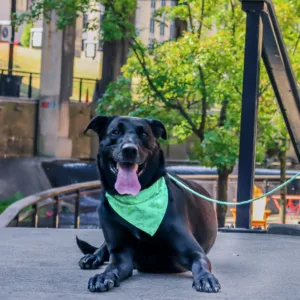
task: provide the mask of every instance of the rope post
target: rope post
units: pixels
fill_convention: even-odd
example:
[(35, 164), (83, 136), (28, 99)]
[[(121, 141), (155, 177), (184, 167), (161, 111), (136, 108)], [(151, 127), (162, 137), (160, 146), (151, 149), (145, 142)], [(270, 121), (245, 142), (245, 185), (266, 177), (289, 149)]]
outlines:
[(18, 213), (15, 218), (16, 223), (16, 227), (19, 227), (20, 221), (20, 217), (19, 213)]
[(80, 77), (79, 86), (79, 101), (81, 104), (82, 100), (82, 83), (83, 79), (81, 78)]
[(32, 97), (32, 73), (30, 73), (29, 78), (28, 93), (28, 98), (31, 99)]
[(53, 228), (59, 228), (59, 198), (58, 196), (54, 196), (54, 200), (53, 215)]
[(75, 193), (77, 194), (75, 200), (75, 212), (74, 219), (75, 217), (74, 222), (74, 226), (77, 230), (80, 226), (80, 192), (79, 190)]
[(36, 203), (32, 205), (33, 212), (32, 217), (32, 227), (37, 228), (38, 226), (38, 208), (37, 203)]
[(89, 101), (89, 91), (87, 88), (86, 93), (85, 102), (88, 103)]

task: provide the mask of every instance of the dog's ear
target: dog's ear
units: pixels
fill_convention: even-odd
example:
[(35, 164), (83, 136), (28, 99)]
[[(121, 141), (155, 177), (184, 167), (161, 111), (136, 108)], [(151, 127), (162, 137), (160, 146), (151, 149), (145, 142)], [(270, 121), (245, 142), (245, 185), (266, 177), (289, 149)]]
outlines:
[(154, 135), (157, 139), (161, 137), (161, 138), (166, 140), (167, 138), (167, 134), (166, 129), (164, 125), (161, 121), (157, 120), (146, 119), (151, 128)]
[(103, 137), (104, 134), (107, 127), (111, 121), (112, 121), (113, 117), (103, 116), (95, 116), (90, 122), (86, 128), (84, 132), (85, 133), (90, 129), (97, 133), (100, 138)]

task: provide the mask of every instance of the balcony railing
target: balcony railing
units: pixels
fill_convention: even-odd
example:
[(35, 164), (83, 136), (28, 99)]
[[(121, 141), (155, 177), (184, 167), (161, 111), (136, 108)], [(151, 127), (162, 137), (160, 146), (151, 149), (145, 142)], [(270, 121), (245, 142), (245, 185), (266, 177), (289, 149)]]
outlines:
[[(34, 99), (38, 98), (40, 93), (40, 73), (34, 72), (30, 72), (13, 69), (11, 75), (20, 76), (20, 83), (19, 92), (16, 97)], [(91, 102), (96, 83), (100, 80), (97, 79), (80, 77), (73, 77), (73, 86), (71, 100), (75, 101), (84, 102)], [(1, 94), (1, 86), (3, 91), (5, 90), (5, 86), (4, 76), (9, 74), (8, 69), (0, 69), (0, 96), (5, 96), (5, 94)]]

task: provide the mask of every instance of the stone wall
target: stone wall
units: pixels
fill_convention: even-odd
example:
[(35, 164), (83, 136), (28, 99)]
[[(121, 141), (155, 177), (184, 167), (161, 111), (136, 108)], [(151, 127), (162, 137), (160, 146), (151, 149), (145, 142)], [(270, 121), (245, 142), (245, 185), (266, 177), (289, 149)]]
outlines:
[[(37, 111), (37, 100), (30, 100), (10, 99), (0, 98), (0, 157), (32, 157), (35, 152), (36, 123)], [(87, 104), (72, 103), (70, 106), (70, 137), (72, 141), (72, 158), (91, 158), (91, 139), (89, 136), (82, 134), (91, 117), (91, 105)]]
[(35, 141), (35, 129), (37, 106), (37, 101), (28, 100), (24, 101), (11, 99), (10, 101), (0, 100), (0, 157), (30, 157), (34, 155)]
[(84, 135), (83, 133), (87, 125), (90, 121), (92, 112), (91, 111), (91, 105), (89, 104), (72, 103), (70, 106), (70, 123), (69, 134), (72, 141), (72, 157), (77, 158), (91, 158), (91, 138), (90, 136), (91, 132), (87, 133), (89, 135)]
[[(0, 97), (0, 157), (30, 157), (34, 156), (35, 148), (37, 102), (36, 100), (5, 99)], [(84, 130), (91, 119), (92, 113), (92, 108), (91, 104), (79, 103), (70, 103), (70, 130), (69, 135), (72, 142), (72, 158), (90, 159), (94, 156), (91, 150), (91, 135), (94, 134), (90, 131), (87, 135), (83, 134)], [(192, 138), (185, 143), (180, 145), (170, 145), (168, 148), (164, 147), (165, 152), (168, 159), (175, 160), (183, 160), (187, 159), (187, 154), (191, 151), (190, 144), (195, 140)], [(288, 153), (288, 157), (297, 160), (292, 144)]]
[[(37, 106), (37, 101), (25, 99), (23, 100), (10, 98), (9, 100), (0, 97), (0, 157), (31, 157), (35, 155)], [(91, 136), (94, 133), (90, 131), (85, 135), (83, 133), (92, 116), (92, 108), (91, 104), (79, 103), (70, 103), (70, 121), (69, 136), (72, 141), (72, 158), (89, 159), (94, 157), (91, 150), (92, 145)], [(169, 159), (186, 159), (186, 144), (181, 145), (169, 145), (168, 150), (164, 149)]]

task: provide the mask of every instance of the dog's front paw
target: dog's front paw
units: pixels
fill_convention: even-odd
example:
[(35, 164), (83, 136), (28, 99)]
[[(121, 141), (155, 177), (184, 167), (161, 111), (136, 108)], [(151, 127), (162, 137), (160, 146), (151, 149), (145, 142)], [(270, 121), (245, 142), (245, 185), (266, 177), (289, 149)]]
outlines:
[(96, 269), (100, 267), (103, 263), (99, 257), (93, 254), (87, 254), (80, 259), (78, 263), (81, 269)]
[(119, 279), (116, 273), (114, 272), (107, 272), (109, 273), (104, 273), (93, 276), (95, 277), (90, 278), (88, 285), (88, 289), (92, 292), (104, 292), (109, 290), (113, 288), (113, 287), (117, 287), (121, 284), (119, 284)]
[(197, 278), (193, 282), (193, 288), (197, 289), (195, 290), (197, 291), (211, 293), (216, 293), (221, 289), (221, 285), (220, 285), (218, 280), (217, 279), (212, 273), (208, 272), (207, 272)]

